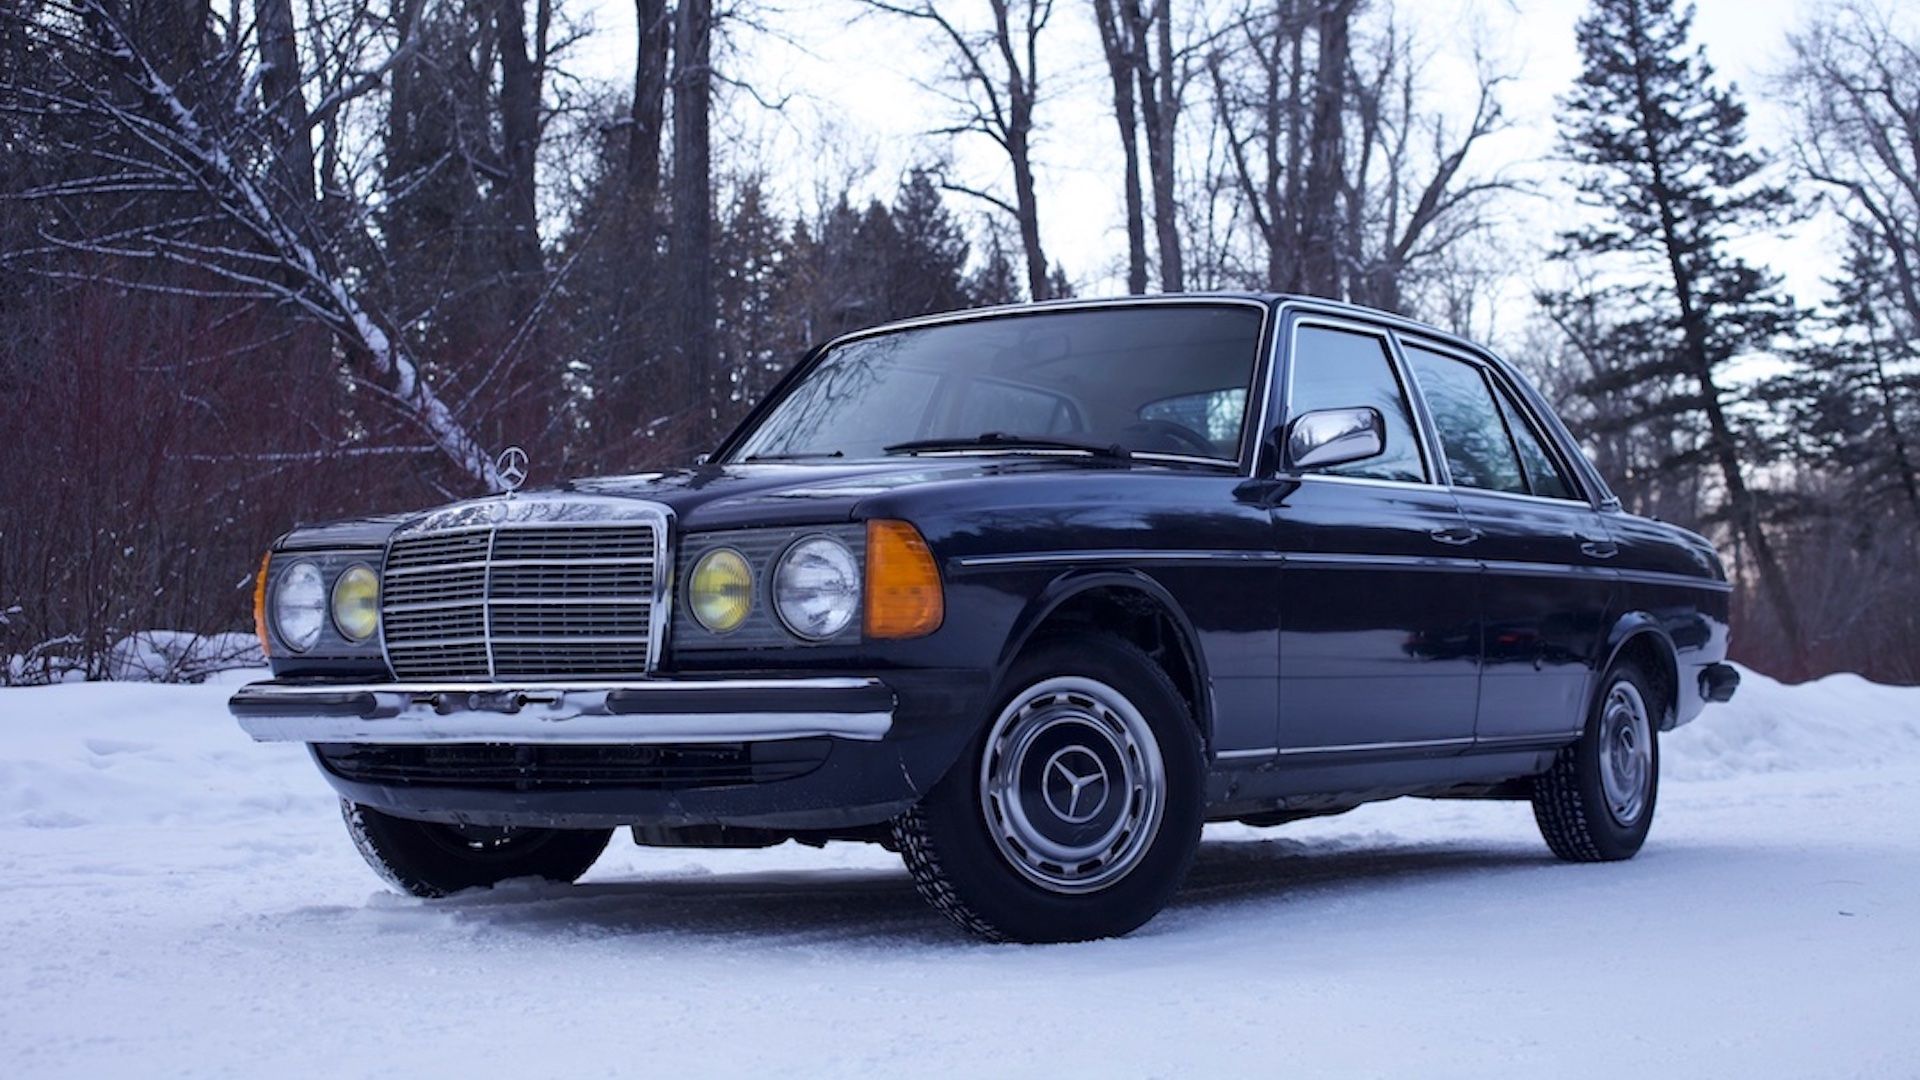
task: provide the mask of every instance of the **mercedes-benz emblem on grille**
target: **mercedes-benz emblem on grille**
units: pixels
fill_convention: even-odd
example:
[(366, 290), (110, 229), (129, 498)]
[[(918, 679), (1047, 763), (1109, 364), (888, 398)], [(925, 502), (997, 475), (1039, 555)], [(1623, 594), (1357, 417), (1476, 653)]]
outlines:
[(1046, 803), (1058, 818), (1070, 824), (1083, 824), (1098, 815), (1107, 802), (1109, 785), (1106, 770), (1098, 756), (1084, 747), (1073, 745), (1059, 750), (1049, 759), (1043, 772), (1042, 789)]
[(516, 445), (509, 447), (502, 451), (496, 460), (496, 469), (504, 491), (509, 492), (517, 491), (524, 483), (527, 477), (528, 457), (524, 449)]

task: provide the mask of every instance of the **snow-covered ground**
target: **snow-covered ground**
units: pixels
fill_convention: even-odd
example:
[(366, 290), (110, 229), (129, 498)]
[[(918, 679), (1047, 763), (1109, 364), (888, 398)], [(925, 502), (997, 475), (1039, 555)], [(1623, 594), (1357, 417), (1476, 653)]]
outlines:
[(620, 840), (579, 888), (516, 886), (429, 904), (386, 893), (347, 843), (330, 793), (299, 749), (249, 744), (225, 715), (226, 686), (75, 685), (0, 691), (0, 1076), (947, 1074), (1006, 1076), (1920, 1076), (1920, 694), (1842, 676), (1791, 689), (1749, 674), (1737, 701), (1668, 738), (1658, 822), (1646, 851), (1626, 865), (1562, 866), (1547, 855), (1524, 804), (1397, 802), (1277, 830), (1212, 827), (1190, 884), (1171, 910), (1129, 939), (1051, 948), (976, 945), (922, 906), (892, 855), (860, 845), (715, 853), (642, 850)]

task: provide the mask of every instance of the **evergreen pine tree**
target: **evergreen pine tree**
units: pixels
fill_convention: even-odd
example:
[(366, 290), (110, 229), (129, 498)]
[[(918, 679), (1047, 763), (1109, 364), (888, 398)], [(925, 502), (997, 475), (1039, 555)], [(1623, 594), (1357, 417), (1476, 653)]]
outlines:
[(1793, 428), (1806, 443), (1806, 458), (1828, 465), (1846, 479), (1846, 499), (1858, 511), (1890, 507), (1920, 523), (1920, 442), (1914, 434), (1920, 417), (1920, 349), (1888, 284), (1897, 279), (1876, 233), (1855, 227), (1841, 275), (1831, 281), (1835, 300), (1823, 311), (1819, 337), (1796, 351), (1797, 370), (1778, 385), (1778, 397), (1791, 409)]
[(1777, 223), (1791, 205), (1788, 192), (1760, 177), (1762, 162), (1746, 149), (1745, 110), (1731, 90), (1718, 87), (1703, 50), (1690, 44), (1691, 7), (1677, 10), (1672, 0), (1596, 0), (1576, 29), (1584, 67), (1573, 91), (1561, 100), (1562, 147), (1581, 169), (1577, 182), (1583, 204), (1600, 212), (1597, 223), (1564, 235), (1563, 258), (1620, 257), (1632, 262), (1648, 284), (1617, 286), (1634, 311), (1610, 331), (1631, 344), (1638, 361), (1621, 369), (1600, 392), (1649, 394), (1648, 413), (1685, 417), (1703, 425), (1702, 450), (1722, 475), (1728, 522), (1754, 562), (1764, 593), (1800, 669), (1806, 669), (1806, 644), (1797, 611), (1749, 477), (1755, 433), (1737, 430), (1726, 366), (1737, 357), (1769, 349), (1793, 326), (1797, 313), (1773, 276), (1729, 251), (1730, 241)]

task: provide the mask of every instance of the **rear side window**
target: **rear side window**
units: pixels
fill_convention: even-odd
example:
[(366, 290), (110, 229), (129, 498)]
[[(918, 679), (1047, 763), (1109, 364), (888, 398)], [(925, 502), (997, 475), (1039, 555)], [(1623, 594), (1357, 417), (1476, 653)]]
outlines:
[(1503, 389), (1496, 386), (1496, 392), (1502, 412), (1522, 462), (1533, 495), (1561, 499), (1577, 499), (1573, 486), (1515, 402)]
[(1433, 419), (1455, 486), (1522, 494), (1528, 494), (1527, 480), (1490, 387), (1478, 366), (1410, 345), (1406, 355)]
[(1371, 406), (1379, 411), (1385, 422), (1385, 452), (1377, 457), (1314, 471), (1355, 477), (1420, 482), (1426, 478), (1406, 396), (1393, 370), (1385, 340), (1377, 335), (1307, 325), (1296, 332), (1290, 370), (1289, 419), (1319, 410)]

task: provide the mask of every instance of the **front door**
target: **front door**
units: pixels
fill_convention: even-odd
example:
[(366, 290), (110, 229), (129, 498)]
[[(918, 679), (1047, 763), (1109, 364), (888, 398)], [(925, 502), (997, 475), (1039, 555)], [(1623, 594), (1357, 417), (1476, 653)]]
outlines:
[(1474, 358), (1403, 339), (1405, 354), (1433, 421), (1459, 505), (1477, 536), (1472, 548), (1485, 565), (1482, 683), (1477, 737), (1486, 746), (1559, 740), (1578, 733), (1583, 724), (1589, 677), (1603, 644), (1617, 577), (1607, 563), (1617, 550), (1596, 510), (1583, 496), (1501, 375)]
[(1303, 474), (1273, 508), (1275, 540), (1280, 556), (1280, 747), (1282, 756), (1456, 753), (1471, 743), (1476, 707), (1480, 640), (1479, 569), (1470, 552), (1472, 533), (1451, 492), (1437, 483), (1396, 361), (1384, 334), (1361, 325), (1305, 316), (1293, 326), (1281, 397), (1288, 417), (1325, 409), (1371, 406), (1385, 419), (1385, 452), (1377, 457)]

